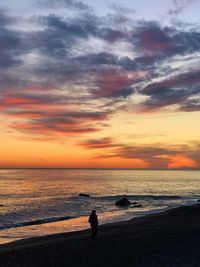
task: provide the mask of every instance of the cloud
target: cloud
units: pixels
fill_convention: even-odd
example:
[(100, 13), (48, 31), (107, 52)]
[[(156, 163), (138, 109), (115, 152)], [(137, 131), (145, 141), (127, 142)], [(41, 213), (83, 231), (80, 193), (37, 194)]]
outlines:
[(169, 159), (168, 168), (171, 169), (176, 169), (187, 168), (191, 168), (189, 169), (197, 167), (197, 163), (194, 160), (187, 156), (181, 155), (173, 155), (171, 156), (165, 156), (163, 157)]
[(5, 10), (0, 8), (0, 23), (1, 27), (6, 26), (12, 25), (18, 22), (19, 18), (11, 16), (8, 16), (8, 15)]
[(166, 59), (175, 55), (183, 55), (188, 53), (192, 53), (196, 52), (200, 50), (200, 46), (199, 42), (200, 38), (200, 33), (192, 29), (189, 31), (184, 32), (182, 31), (179, 32), (176, 28), (172, 27), (161, 27), (159, 23), (154, 21), (146, 22), (143, 21), (139, 23), (134, 32), (132, 38), (135, 39), (135, 43), (137, 50), (141, 53), (145, 53), (148, 55), (153, 55), (158, 57), (157, 60), (162, 59)]
[(121, 143), (117, 143), (114, 139), (107, 137), (100, 139), (90, 139), (78, 145), (82, 146), (86, 149), (92, 149), (97, 151), (97, 156), (94, 158), (101, 158), (99, 159), (108, 158), (119, 158), (131, 160), (140, 160), (144, 162), (148, 168), (172, 169), (191, 168), (200, 168), (200, 163), (198, 157), (200, 152), (199, 145), (190, 143), (191, 144), (173, 145), (159, 144), (143, 145), (145, 144), (137, 145), (125, 145)]
[(173, 4), (173, 7), (169, 9), (167, 14), (173, 16), (178, 16), (181, 12), (182, 14), (182, 11), (190, 5), (198, 1), (196, 0), (172, 0)]
[[(123, 15), (126, 23), (109, 23), (115, 17), (115, 13), (102, 17), (92, 11), (90, 7), (80, 1), (66, 0), (59, 1), (43, 1), (37, 2), (44, 8), (52, 8), (51, 13), (47, 10), (40, 15), (35, 15), (28, 19), (30, 25), (26, 29), (20, 28), (20, 24), (23, 19), (10, 16), (4, 11), (0, 10), (0, 97), (1, 103), (0, 110), (1, 114), (6, 115), (14, 122), (9, 125), (21, 131), (38, 132), (69, 132), (71, 126), (72, 132), (91, 132), (101, 129), (104, 125), (108, 125), (107, 120), (119, 110), (123, 112), (129, 111), (134, 103), (134, 107), (146, 112), (157, 111), (170, 106), (175, 106), (174, 111), (180, 111), (191, 112), (199, 110), (199, 71), (197, 67), (191, 70), (191, 63), (186, 63), (184, 68), (174, 67), (177, 63), (177, 58), (189, 56), (195, 58), (198, 67), (198, 56), (200, 51), (200, 31), (196, 28), (181, 29), (169, 25), (164, 27), (158, 21), (132, 20)], [(72, 14), (55, 12), (54, 8), (64, 8), (77, 10)], [(142, 96), (144, 100), (137, 104), (137, 95)], [(112, 5), (116, 12), (120, 8), (116, 5)], [(16, 20), (19, 25), (15, 26)]]
[(137, 38), (136, 43), (139, 49), (145, 52), (155, 52), (160, 53), (164, 52), (165, 53), (173, 49), (174, 46), (172, 38), (170, 38), (171, 29), (162, 29), (158, 23), (154, 22), (153, 22), (144, 23), (136, 29), (136, 31), (134, 35), (133, 33), (133, 38)]
[(86, 4), (80, 1), (70, 0), (40, 0), (36, 2), (36, 6), (40, 8), (49, 8), (53, 9), (58, 8), (69, 8), (74, 9), (80, 11), (87, 11), (87, 12), (91, 10), (91, 8)]
[(195, 99), (189, 99), (181, 104), (180, 109), (180, 111), (189, 112), (191, 112), (200, 111), (200, 98), (199, 96)]
[(23, 132), (35, 134), (56, 135), (62, 135), (64, 136), (82, 134), (95, 132), (99, 130), (95, 125), (92, 125), (92, 122), (96, 121), (100, 121), (105, 119), (106, 114), (85, 112), (77, 113), (79, 112), (69, 113), (63, 110), (57, 111), (51, 111), (49, 110), (45, 112), (41, 111), (33, 112), (35, 111), (27, 111), (23, 110), (18, 112), (12, 112), (12, 115), (18, 115), (18, 118), (22, 118), (27, 120), (24, 122), (19, 122), (11, 123), (9, 126), (14, 129)]
[(79, 110), (76, 110), (77, 103), (73, 103), (69, 104), (70, 98), (71, 97), (67, 97), (58, 95), (50, 95), (39, 92), (36, 89), (36, 92), (31, 94), (19, 93), (8, 93), (5, 97), (1, 99), (1, 107), (0, 109), (1, 113), (6, 115), (13, 119), (18, 119), (17, 121), (9, 124), (9, 127), (19, 131), (28, 133), (37, 134), (45, 134), (52, 135), (59, 134), (66, 135), (81, 134), (93, 132), (97, 131), (104, 126), (100, 125), (98, 126), (94, 123), (105, 121), (108, 117), (111, 112), (104, 110), (103, 111), (87, 110), (84, 105), (84, 109), (79, 107)]
[[(125, 38), (125, 33), (120, 30), (111, 28), (107, 25), (99, 18), (94, 15), (86, 14), (73, 18), (64, 17), (53, 14), (45, 16), (33, 16), (32, 21), (40, 25), (42, 29), (37, 31), (31, 32), (27, 35), (26, 39), (26, 43), (29, 48), (33, 51), (38, 52), (44, 56), (56, 59), (56, 63), (55, 61), (54, 64), (57, 69), (62, 70), (63, 67), (69, 69), (69, 65), (66, 61), (72, 62), (72, 66), (71, 71), (73, 71), (73, 65), (80, 69), (79, 64), (81, 63), (76, 61), (77, 55), (77, 50), (81, 50), (86, 43), (88, 47), (91, 38), (92, 38), (113, 44), (112, 43), (116, 42)], [(65, 60), (65, 65), (64, 63), (62, 60)], [(50, 63), (53, 65), (53, 62)]]
[(141, 92), (145, 95), (150, 97), (142, 104), (144, 111), (155, 110), (168, 106), (173, 105), (179, 105), (179, 109), (183, 111), (189, 109), (190, 104), (194, 109), (194, 103), (197, 110), (198, 104), (196, 99), (196, 103), (189, 98), (195, 96), (200, 93), (200, 70), (190, 70), (192, 71), (182, 74), (180, 74), (171, 78), (160, 82), (152, 83), (148, 84)]
[(122, 13), (127, 15), (128, 14), (135, 14), (136, 12), (134, 9), (128, 8), (125, 6), (121, 4), (112, 3), (114, 4), (110, 4), (109, 7), (110, 9), (118, 13)]
[(97, 89), (91, 91), (94, 96), (97, 97), (116, 98), (120, 97), (124, 98), (132, 94), (133, 90), (131, 86), (135, 83), (139, 82), (141, 80), (146, 76), (146, 72), (133, 72), (123, 71), (112, 70), (108, 71), (104, 71), (99, 74), (98, 75), (95, 80), (96, 80), (96, 83)]
[[(0, 10), (0, 70), (3, 69), (13, 67), (22, 63), (22, 61), (19, 56), (26, 52), (26, 50), (23, 44), (21, 38), (20, 33), (11, 29), (10, 29), (6, 26), (10, 26), (15, 23), (16, 18), (8, 16), (4, 11)], [(25, 51), (22, 51), (22, 49), (25, 49)]]
[(116, 144), (113, 144), (113, 139), (108, 137), (104, 137), (106, 138), (98, 139), (91, 139), (84, 142), (80, 143), (80, 145), (87, 149), (107, 149), (115, 147), (116, 147), (120, 146)]
[(76, 125), (67, 123), (65, 124), (56, 124), (58, 123), (52, 124), (45, 123), (40, 123), (36, 121), (37, 122), (31, 123), (23, 123), (11, 124), (10, 127), (21, 132), (26, 133), (45, 135), (51, 135), (66, 136), (64, 137), (70, 136), (74, 136), (82, 134), (92, 133), (97, 131), (96, 127), (92, 127), (82, 126), (78, 124)]

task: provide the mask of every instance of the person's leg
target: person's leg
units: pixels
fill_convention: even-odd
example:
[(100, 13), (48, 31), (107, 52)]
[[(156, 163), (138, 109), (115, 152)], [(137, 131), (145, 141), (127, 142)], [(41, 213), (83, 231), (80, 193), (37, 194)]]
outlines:
[(93, 226), (92, 228), (92, 238), (94, 241), (95, 237), (95, 230)]
[(98, 228), (96, 226), (95, 228), (95, 236), (96, 236), (98, 232)]
[(95, 237), (97, 234), (97, 227), (95, 226), (93, 227), (92, 228), (92, 239), (95, 239)]

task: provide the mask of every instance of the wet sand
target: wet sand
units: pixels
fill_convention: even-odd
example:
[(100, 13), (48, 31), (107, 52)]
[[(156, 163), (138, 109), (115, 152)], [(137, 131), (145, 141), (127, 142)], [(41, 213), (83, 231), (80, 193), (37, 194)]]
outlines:
[(52, 235), (27, 239), (22, 240), (0, 246), (0, 267), (6, 267), (8, 266), (13, 267), (17, 266), (36, 267), (44, 266), (45, 267), (76, 267), (105, 266), (122, 267), (126, 266), (137, 267), (200, 267), (200, 204), (197, 205), (177, 208), (161, 213), (137, 218), (124, 222), (102, 225), (99, 229), (98, 237), (93, 242), (91, 239), (91, 234), (89, 230), (85, 230), (77, 232)]

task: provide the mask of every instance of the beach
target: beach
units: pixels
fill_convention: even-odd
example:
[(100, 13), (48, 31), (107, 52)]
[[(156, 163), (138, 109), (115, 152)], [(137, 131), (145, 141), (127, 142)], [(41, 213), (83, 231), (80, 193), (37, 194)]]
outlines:
[(157, 267), (200, 267), (200, 203), (192, 206), (184, 206), (156, 214), (148, 215), (139, 218), (135, 218), (128, 221), (103, 225), (99, 226), (99, 232), (97, 238), (93, 241), (89, 230), (30, 238), (6, 244), (0, 246), (0, 266), (4, 267), (11, 266), (13, 267), (18, 266), (50, 266), (54, 267), (59, 266), (112, 266)]
[(198, 123), (200, 111), (200, 0), (142, 0), (138, 1), (108, 0), (99, 1), (85, 0), (0, 0), (0, 183), (0, 267), (200, 267), (200, 127)]

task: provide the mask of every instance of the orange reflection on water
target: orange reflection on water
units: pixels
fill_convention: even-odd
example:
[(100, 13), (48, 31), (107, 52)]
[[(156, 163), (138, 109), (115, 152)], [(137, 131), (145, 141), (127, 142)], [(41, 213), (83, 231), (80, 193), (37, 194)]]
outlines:
[(0, 244), (7, 243), (21, 239), (33, 237), (59, 233), (70, 232), (81, 230), (89, 228), (88, 219), (87, 215), (83, 217), (61, 221), (48, 223), (44, 224), (28, 226), (21, 227), (8, 229), (6, 230), (1, 230), (0, 233)]

